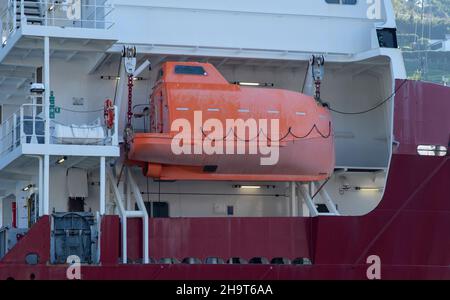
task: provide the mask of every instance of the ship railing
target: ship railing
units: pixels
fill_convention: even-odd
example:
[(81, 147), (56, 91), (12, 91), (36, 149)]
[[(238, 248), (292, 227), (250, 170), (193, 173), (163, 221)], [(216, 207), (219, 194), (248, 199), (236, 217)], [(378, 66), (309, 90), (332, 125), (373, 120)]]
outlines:
[(0, 14), (0, 28), (2, 43), (3, 47), (7, 43), (8, 39), (15, 33), (16, 29), (26, 25), (49, 26), (53, 26), (63, 28), (78, 28), (101, 29), (108, 30), (114, 26), (114, 22), (110, 21), (110, 16), (114, 10), (114, 7), (109, 0), (98, 0), (94, 1), (82, 0), (61, 1), (49, 0), (8, 0), (7, 5)]
[(150, 114), (150, 110), (151, 108), (149, 104), (138, 104), (133, 107), (133, 113), (132, 126), (135, 133), (147, 133), (151, 132)]
[(17, 110), (6, 120), (0, 125), (0, 155), (3, 156), (9, 153), (14, 151), (20, 144), (20, 119), (19, 121), (20, 115), (20, 110)]
[(115, 105), (113, 109), (114, 120), (110, 126), (107, 125), (105, 121), (103, 108), (92, 110), (81, 110), (62, 108), (54, 108), (59, 110), (54, 113), (54, 117), (50, 123), (50, 143), (55, 144), (94, 145), (114, 146), (118, 146), (118, 110)]
[(5, 45), (9, 37), (16, 31), (17, 25), (17, 19), (16, 17), (17, 13), (17, 9), (16, 0), (8, 0), (8, 2), (0, 14), (0, 25), (1, 39), (2, 47)]
[(45, 127), (44, 106), (41, 104), (23, 104), (20, 108), (20, 113), (18, 121), (19, 131), (17, 134), (19, 138), (19, 144), (45, 144)]
[[(114, 113), (114, 121), (112, 126), (107, 126), (104, 121), (103, 113), (103, 109), (94, 111), (68, 111), (58, 114), (55, 118), (50, 120), (50, 126), (49, 138), (50, 144), (84, 145), (118, 146), (118, 114)], [(24, 144), (44, 144), (46, 136), (46, 121), (43, 104), (24, 104), (0, 125), (0, 157), (12, 152), (20, 146)], [(93, 117), (94, 121), (88, 122)], [(114, 112), (118, 110), (114, 107)]]

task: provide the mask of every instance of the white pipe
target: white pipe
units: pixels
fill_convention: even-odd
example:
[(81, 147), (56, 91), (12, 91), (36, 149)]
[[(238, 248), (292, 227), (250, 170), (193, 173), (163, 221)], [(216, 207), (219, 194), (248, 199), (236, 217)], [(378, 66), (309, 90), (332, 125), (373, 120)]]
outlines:
[(310, 213), (311, 218), (312, 217), (315, 217), (319, 215), (317, 210), (312, 200), (308, 190), (304, 184), (302, 184), (301, 186), (300, 184), (300, 189), (299, 189), (304, 199)]
[[(287, 210), (286, 214), (288, 217), (292, 216), (292, 204), (291, 199), (290, 197), (286, 197), (287, 202), (286, 205), (286, 210)], [(287, 182), (285, 184), (285, 191), (290, 192), (290, 184), (291, 183)]]
[(106, 164), (106, 160), (104, 156), (103, 155), (100, 159), (100, 214), (101, 216), (105, 215), (106, 211)]
[(20, 144), (22, 144), (26, 143), (26, 138), (24, 128), (24, 108), (23, 104), (20, 108)]
[[(45, 26), (48, 26), (48, 15), (50, 14), (46, 13), (45, 14), (44, 18), (45, 16), (45, 20), (44, 22)], [(47, 0), (45, 4), (44, 3), (45, 7), (48, 7), (48, 0)]]
[(126, 218), (126, 214), (124, 206), (121, 200), (121, 194), (116, 185), (115, 182), (114, 176), (110, 167), (106, 171), (106, 172), (110, 185), (113, 189), (114, 196), (116, 200), (117, 201), (115, 201), (119, 210), (119, 215), (120, 213), (121, 218)]
[(129, 171), (128, 174), (128, 180), (133, 192), (137, 204), (141, 213), (143, 213), (143, 227), (144, 225), (143, 232), (143, 258), (144, 264), (148, 264), (149, 262), (149, 223), (148, 216), (145, 204), (143, 200), (142, 195), (137, 184), (136, 183), (132, 175), (131, 171)]
[(12, 141), (13, 143), (12, 148), (15, 149), (17, 144), (17, 116), (14, 112), (13, 117), (13, 137)]
[(44, 214), (43, 193), (43, 160), (42, 156), (36, 156), (30, 155), (29, 157), (35, 158), (38, 159), (39, 163), (38, 178), (38, 191), (39, 211), (39, 215), (41, 218)]
[(115, 209), (115, 205), (111, 203), (111, 191), (110, 187), (108, 183), (108, 179), (106, 175), (106, 170), (105, 172), (105, 191), (106, 189), (105, 200), (106, 205), (105, 210), (106, 208), (105, 214), (106, 214), (111, 211), (111, 208), (114, 208), (112, 214), (118, 214), (117, 210)]
[(118, 140), (119, 138), (118, 134), (119, 128), (119, 115), (118, 117), (119, 111), (117, 104), (115, 107), (114, 105), (114, 113), (115, 111), (114, 118), (114, 133), (112, 139), (112, 146), (118, 146), (119, 144)]
[(149, 219), (147, 214), (144, 214), (143, 221), (143, 227), (144, 225), (143, 232), (143, 248), (144, 246), (143, 252), (144, 264), (149, 264)]
[(122, 260), (123, 264), (127, 264), (127, 219), (125, 215), (121, 220), (122, 224)]
[(50, 210), (49, 191), (49, 187), (50, 167), (50, 157), (48, 154), (44, 156), (43, 184), (44, 186), (43, 207), (43, 215), (49, 215)]
[(290, 196), (292, 212), (291, 216), (294, 217), (298, 217), (298, 209), (296, 193), (296, 184), (295, 182), (291, 182), (290, 185), (290, 192), (291, 190)]
[(301, 196), (300, 188), (299, 187), (299, 183), (296, 183), (296, 191), (298, 210), (298, 216), (303, 217), (304, 215), (304, 201), (302, 197)]
[(130, 170), (127, 167), (124, 171), (125, 174), (125, 178), (123, 186), (126, 191), (126, 210), (132, 210), (131, 207), (132, 207), (131, 194), (131, 186), (130, 181), (128, 178)]
[(126, 211), (125, 214), (127, 218), (143, 218), (145, 216), (144, 212), (140, 211)]
[(37, 118), (36, 106), (37, 102), (35, 97), (33, 97), (32, 104), (32, 132), (31, 143), (36, 144), (38, 143), (38, 140), (36, 134), (36, 116)]
[(106, 169), (106, 174), (108, 178), (110, 185), (113, 189), (114, 196), (116, 200), (115, 202), (116, 202), (121, 220), (122, 226), (122, 261), (125, 265), (127, 262), (127, 211), (125, 211), (124, 204), (123, 206), (121, 194), (116, 185), (115, 182), (114, 176), (111, 168), (110, 167)]
[(45, 106), (44, 112), (45, 110), (45, 144), (49, 144), (50, 142), (50, 102), (49, 103), (50, 92), (50, 40), (48, 36), (45, 36), (44, 41), (44, 73), (45, 89), (44, 108)]

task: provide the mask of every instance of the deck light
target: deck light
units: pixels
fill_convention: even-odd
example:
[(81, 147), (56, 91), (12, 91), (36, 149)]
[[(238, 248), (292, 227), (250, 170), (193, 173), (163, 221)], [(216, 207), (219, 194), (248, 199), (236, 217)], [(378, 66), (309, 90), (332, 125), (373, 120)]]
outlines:
[(234, 83), (241, 86), (245, 86), (262, 87), (273, 87), (276, 85), (273, 83), (267, 83), (249, 82), (236, 82)]
[(252, 82), (239, 82), (239, 85), (246, 86), (258, 86), (262, 85), (260, 83)]
[(29, 185), (23, 188), (22, 191), (26, 191), (25, 192), (30, 190), (30, 189), (34, 187), (34, 185), (33, 184), (29, 184)]
[(381, 191), (384, 189), (380, 187), (355, 187), (354, 189), (355, 191), (376, 192)]
[(241, 186), (241, 189), (261, 189), (261, 186)]
[(260, 186), (244, 185), (235, 185), (234, 188), (241, 189), (252, 189), (254, 190), (263, 188)]

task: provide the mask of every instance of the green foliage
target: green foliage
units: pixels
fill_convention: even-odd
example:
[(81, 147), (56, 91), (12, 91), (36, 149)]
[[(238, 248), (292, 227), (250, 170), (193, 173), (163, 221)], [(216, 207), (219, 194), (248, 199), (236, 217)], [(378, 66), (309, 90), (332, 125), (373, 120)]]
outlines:
[(424, 0), (423, 20), (422, 17), (422, 9), (421, 0), (393, 0), (396, 13), (399, 46), (402, 48), (406, 68), (409, 78), (442, 83), (446, 78), (450, 78), (450, 52), (441, 52), (429, 51), (429, 39), (440, 40), (445, 38), (445, 35), (450, 33), (450, 0)]
[[(403, 38), (398, 39), (401, 47), (406, 47), (415, 48), (411, 43), (418, 42), (419, 38), (439, 40), (445, 39), (446, 34), (450, 34), (450, 0), (393, 0), (396, 14), (398, 34)], [(421, 1), (424, 1), (424, 10), (422, 11)], [(416, 36), (411, 40), (411, 35)], [(421, 46), (425, 44), (420, 43)]]
[[(397, 18), (420, 18), (422, 9), (421, 4), (421, 0), (393, 0), (393, 3), (396, 10)], [(443, 19), (448, 19), (450, 15), (450, 0), (424, 0), (425, 13), (431, 13), (434, 18)]]
[[(442, 19), (433, 19), (431, 23), (431, 31), (430, 28), (430, 24), (429, 20), (425, 23), (424, 28), (424, 33), (425, 37), (429, 37), (432, 39), (444, 39), (446, 34), (450, 33), (450, 21)], [(410, 21), (412, 20), (399, 18), (397, 16), (397, 26), (399, 34), (416, 34), (421, 35), (421, 25), (420, 20)]]

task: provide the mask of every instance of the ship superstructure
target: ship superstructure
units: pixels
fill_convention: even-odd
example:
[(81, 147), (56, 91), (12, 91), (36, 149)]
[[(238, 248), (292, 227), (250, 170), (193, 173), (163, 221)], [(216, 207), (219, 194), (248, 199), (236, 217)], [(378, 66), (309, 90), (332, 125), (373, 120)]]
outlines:
[[(0, 97), (1, 112), (0, 147), (0, 278), (65, 278), (68, 259), (74, 255), (81, 260), (85, 279), (110, 278), (185, 278), (184, 270), (194, 264), (201, 265), (203, 272), (193, 270), (195, 278), (229, 278), (232, 268), (239, 268), (239, 278), (259, 278), (265, 274), (271, 278), (366, 278), (366, 259), (377, 254), (387, 265), (386, 276), (390, 278), (413, 277), (449, 278), (448, 230), (449, 214), (449, 191), (445, 184), (449, 177), (448, 149), (448, 88), (407, 81), (401, 53), (397, 46), (394, 14), (391, 1), (285, 0), (283, 4), (267, 1), (137, 1), (106, 0), (42, 1), (1, 0)], [(239, 165), (226, 162), (198, 164), (195, 176), (188, 172), (172, 177), (161, 176), (164, 168), (148, 162), (156, 157), (149, 147), (147, 164), (133, 162), (131, 142), (149, 134), (161, 133), (171, 125), (163, 115), (165, 107), (158, 97), (158, 82), (177, 69), (195, 73), (189, 66), (211, 67), (204, 77), (217, 70), (232, 89), (252, 89), (287, 90), (310, 97), (312, 103), (329, 112), (331, 119), (317, 131), (333, 141), (332, 171), (310, 178), (269, 176), (247, 177), (229, 171), (226, 178), (217, 175), (224, 166), (239, 172)], [(284, 114), (288, 105), (270, 107), (270, 98), (258, 107), (258, 95), (254, 92), (251, 107), (228, 107), (241, 116), (263, 108), (266, 115)], [(186, 115), (199, 87), (194, 82), (171, 109)], [(209, 99), (211, 105), (195, 106), (208, 116), (218, 115), (232, 97), (228, 94), (220, 99)], [(430, 256), (414, 247), (422, 237), (437, 252)], [(301, 123), (308, 115), (297, 107), (290, 120)], [(300, 148), (288, 158), (298, 164), (303, 154)], [(429, 232), (402, 233), (410, 228), (418, 230), (427, 223)], [(254, 264), (237, 266), (220, 263), (229, 260), (240, 264), (249, 260)], [(114, 267), (122, 272), (106, 274), (102, 266)], [(138, 275), (129, 267), (134, 265), (146, 267)], [(155, 267), (173, 265), (157, 275)], [(314, 155), (310, 155), (307, 162), (314, 164)], [(292, 131), (293, 125), (286, 125), (285, 132)]]

